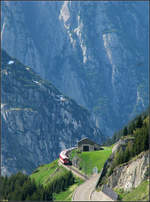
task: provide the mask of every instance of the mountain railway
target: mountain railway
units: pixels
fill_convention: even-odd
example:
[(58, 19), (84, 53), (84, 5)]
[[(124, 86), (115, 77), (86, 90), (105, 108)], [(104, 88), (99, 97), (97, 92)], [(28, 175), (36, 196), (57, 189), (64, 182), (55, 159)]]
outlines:
[(90, 177), (82, 173), (76, 168), (72, 165), (72, 163), (69, 158), (69, 156), (68, 154), (73, 150), (77, 148), (78, 147), (73, 147), (62, 151), (59, 156), (59, 159), (58, 164), (66, 169), (70, 171), (75, 175), (80, 178), (84, 180), (85, 182), (78, 187), (77, 187), (72, 196), (72, 201), (108, 201), (115, 201), (106, 193), (105, 193), (102, 191), (97, 192), (96, 190), (96, 186), (98, 181), (101, 174), (102, 173), (96, 174), (94, 174)]
[(69, 156), (68, 154), (73, 150), (77, 148), (78, 147), (73, 147), (62, 151), (61, 152), (59, 156), (59, 163), (58, 161), (59, 165), (60, 165), (64, 167), (68, 170), (72, 171), (72, 173), (76, 175), (78, 177), (79, 177), (84, 180), (88, 180), (89, 179), (88, 176), (87, 176), (79, 171), (78, 169), (73, 166), (72, 167), (72, 162), (70, 161)]
[(72, 164), (70, 160), (69, 161), (69, 157), (68, 154), (73, 150), (77, 148), (78, 147), (73, 147), (62, 151), (61, 152), (59, 156), (59, 159), (61, 162), (62, 163), (65, 165), (71, 165)]
[(64, 167), (66, 169), (70, 171), (75, 175), (80, 178), (86, 181), (87, 180), (89, 179), (87, 176), (80, 172), (71, 165), (67, 165), (63, 164), (59, 159), (58, 163), (59, 165)]

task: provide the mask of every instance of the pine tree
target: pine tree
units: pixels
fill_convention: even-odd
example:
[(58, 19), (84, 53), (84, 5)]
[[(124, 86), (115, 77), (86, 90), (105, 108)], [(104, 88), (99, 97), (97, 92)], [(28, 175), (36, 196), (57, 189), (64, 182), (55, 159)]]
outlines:
[(141, 128), (143, 124), (143, 122), (141, 116), (139, 116), (136, 122), (136, 128)]
[(128, 145), (125, 150), (124, 155), (123, 161), (126, 162), (130, 159), (130, 154)]
[(133, 134), (133, 130), (134, 131), (136, 127), (134, 122), (131, 122), (128, 128), (128, 132), (129, 134)]
[(124, 127), (123, 132), (123, 136), (126, 136), (128, 134), (128, 130), (127, 127)]

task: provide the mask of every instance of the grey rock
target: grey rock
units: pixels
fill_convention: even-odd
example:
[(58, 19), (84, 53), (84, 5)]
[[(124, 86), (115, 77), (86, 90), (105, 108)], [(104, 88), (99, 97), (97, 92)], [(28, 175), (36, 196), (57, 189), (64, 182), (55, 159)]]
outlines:
[(123, 126), (137, 114), (143, 111), (148, 105), (148, 24), (148, 2), (101, 2), (76, 2), (72, 1), (68, 2), (8, 2), (2, 2), (2, 47), (12, 56), (16, 57), (23, 63), (30, 66), (44, 78), (49, 80), (60, 90), (65, 94), (75, 99), (77, 103), (89, 109), (95, 118), (96, 124), (102, 131), (106, 135), (111, 135)]
[[(1, 110), (2, 120), (2, 174), (5, 175), (5, 174), (9, 175), (20, 170), (29, 174), (37, 167), (42, 164), (48, 163), (59, 157), (59, 152), (62, 150), (76, 145), (77, 141), (86, 136), (101, 143), (106, 139), (101, 135), (100, 131), (91, 120), (90, 114), (87, 110), (80, 106), (73, 100), (59, 92), (51, 83), (43, 79), (36, 73), (32, 69), (25, 66), (16, 59), (11, 57), (4, 51), (2, 51), (2, 99)], [(13, 61), (13, 64), (9, 64), (9, 61)]]
[(142, 152), (135, 160), (131, 160), (131, 161), (122, 166), (120, 166), (114, 169), (113, 173), (108, 179), (108, 183), (106, 184), (112, 188), (116, 188), (123, 189), (126, 191), (128, 191), (132, 189), (132, 188), (136, 188), (145, 178), (145, 175), (147, 171), (148, 168), (149, 170), (149, 151), (145, 152)]
[(2, 3), (2, 47), (12, 56), (16, 57), (24, 64), (30, 66), (44, 78), (50, 81), (60, 90), (65, 94), (75, 99), (77, 103), (89, 109), (95, 118), (96, 124), (102, 131), (106, 135), (111, 135), (123, 126), (137, 114), (142, 112), (148, 105), (148, 77), (149, 73), (148, 68), (148, 2), (144, 1), (120, 2), (111, 1), (103, 2), (82, 2), (78, 1), (54, 2), (15, 2), (7, 1)]

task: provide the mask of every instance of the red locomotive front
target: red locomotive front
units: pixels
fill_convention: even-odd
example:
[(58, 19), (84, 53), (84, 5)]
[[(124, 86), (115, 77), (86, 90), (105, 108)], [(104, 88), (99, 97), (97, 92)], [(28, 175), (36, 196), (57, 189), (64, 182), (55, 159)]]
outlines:
[(59, 158), (62, 163), (68, 165), (66, 164), (70, 164), (70, 162), (68, 156), (67, 156), (65, 151), (64, 151), (60, 153)]

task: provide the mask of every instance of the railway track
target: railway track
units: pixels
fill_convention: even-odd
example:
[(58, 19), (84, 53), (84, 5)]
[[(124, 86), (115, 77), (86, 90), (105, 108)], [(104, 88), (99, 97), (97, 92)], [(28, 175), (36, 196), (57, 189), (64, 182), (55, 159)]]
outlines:
[(87, 175), (85, 175), (77, 170), (77, 169), (72, 166), (70, 166), (70, 169), (75, 172), (79, 175), (81, 176), (86, 180), (88, 180), (89, 179)]
[(85, 182), (78, 187), (77, 187), (72, 196), (72, 201), (114, 201), (114, 200), (104, 193), (102, 191), (98, 192), (95, 189), (96, 185), (98, 181), (99, 177), (100, 174), (94, 175), (89, 178), (89, 177), (79, 171), (78, 169), (71, 165), (64, 165), (59, 159), (58, 163), (59, 165), (64, 167), (66, 169), (70, 171), (75, 175), (80, 178), (84, 180)]
[(68, 170), (72, 171), (72, 173), (76, 175), (78, 177), (82, 178), (84, 180), (88, 180), (89, 179), (88, 176), (85, 175), (72, 166), (70, 165), (65, 165), (60, 161), (58, 162), (59, 164), (60, 165), (67, 169)]

